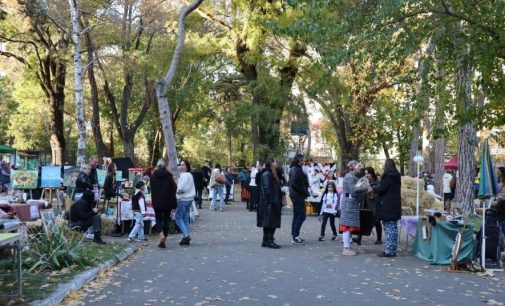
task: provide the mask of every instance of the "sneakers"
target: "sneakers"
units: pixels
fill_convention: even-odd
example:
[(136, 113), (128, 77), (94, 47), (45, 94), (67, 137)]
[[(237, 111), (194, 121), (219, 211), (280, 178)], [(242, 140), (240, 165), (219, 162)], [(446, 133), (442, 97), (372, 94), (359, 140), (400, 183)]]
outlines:
[(132, 238), (128, 238), (128, 242), (132, 243), (136, 241)]
[(190, 245), (190, 241), (191, 239), (188, 235), (187, 237), (183, 237), (180, 241), (179, 244), (182, 246), (186, 245)]
[(331, 240), (334, 241), (337, 239), (338, 235), (333, 235)]
[(90, 232), (92, 233), (85, 233), (85, 237), (90, 240), (94, 239), (94, 233)]
[(325, 241), (325, 237), (324, 236), (320, 236), (318, 240), (321, 241)]
[(296, 237), (292, 239), (292, 244), (295, 245), (304, 245), (306, 241), (303, 239), (299, 237)]
[(349, 256), (356, 256), (358, 253), (350, 248), (344, 248), (344, 251), (343, 249), (342, 255)]

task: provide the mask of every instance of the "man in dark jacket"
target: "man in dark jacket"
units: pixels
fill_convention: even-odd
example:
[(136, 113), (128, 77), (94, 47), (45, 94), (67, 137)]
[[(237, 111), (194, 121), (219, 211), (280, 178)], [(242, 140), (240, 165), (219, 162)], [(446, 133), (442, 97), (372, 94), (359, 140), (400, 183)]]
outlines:
[(299, 237), (302, 225), (306, 218), (305, 205), (305, 200), (309, 195), (308, 189), (309, 187), (308, 179), (302, 169), (303, 161), (303, 155), (297, 154), (291, 164), (289, 174), (289, 193), (293, 206), (293, 216), (291, 233), (293, 238), (292, 244), (304, 244), (305, 240)]
[(384, 251), (378, 254), (379, 257), (392, 257), (396, 256), (397, 242), (398, 234), (397, 221), (401, 219), (401, 176), (396, 167), (395, 162), (391, 159), (386, 159), (384, 166), (384, 172), (381, 178), (380, 184), (373, 187), (369, 190), (378, 194), (376, 204), (376, 215), (377, 219), (382, 221), (386, 240)]
[(201, 167), (197, 166), (192, 172), (195, 188), (196, 193), (195, 200), (197, 204), (199, 209), (203, 208), (202, 207), (202, 194), (203, 190), (205, 187), (204, 174)]
[(101, 238), (101, 219), (97, 213), (97, 209), (94, 205), (94, 192), (87, 190), (85, 190), (82, 195), (81, 199), (73, 203), (70, 209), (70, 221), (72, 228), (79, 228), (85, 232), (91, 225), (93, 227), (94, 235), (93, 241), (100, 244), (106, 244)]

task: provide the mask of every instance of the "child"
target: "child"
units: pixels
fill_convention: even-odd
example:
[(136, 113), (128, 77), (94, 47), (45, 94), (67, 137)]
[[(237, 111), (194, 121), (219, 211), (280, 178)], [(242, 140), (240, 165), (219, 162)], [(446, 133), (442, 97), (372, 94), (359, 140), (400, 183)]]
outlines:
[(144, 181), (138, 181), (135, 186), (135, 190), (134, 194), (132, 198), (132, 208), (134, 216), (135, 223), (134, 227), (130, 233), (128, 239), (129, 242), (133, 242), (136, 235), (138, 235), (139, 240), (147, 241), (144, 235), (144, 224), (143, 219), (146, 214), (146, 208), (144, 195), (142, 191), (144, 187)]
[(339, 196), (336, 191), (336, 186), (334, 182), (330, 181), (327, 185), (325, 190), (322, 196), (321, 205), (321, 209), (320, 216), (322, 216), (321, 234), (318, 241), (324, 241), (326, 224), (329, 217), (330, 220), (330, 224), (333, 234), (332, 241), (336, 240), (337, 236), (338, 236), (335, 225), (335, 217), (338, 216), (339, 202)]

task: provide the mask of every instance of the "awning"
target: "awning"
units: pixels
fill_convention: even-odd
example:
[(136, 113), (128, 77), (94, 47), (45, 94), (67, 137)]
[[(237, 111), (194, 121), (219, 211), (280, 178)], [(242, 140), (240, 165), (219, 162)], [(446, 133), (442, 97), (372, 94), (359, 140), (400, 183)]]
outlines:
[(457, 156), (453, 156), (450, 160), (445, 163), (445, 170), (457, 170), (458, 168), (458, 158)]
[(16, 149), (9, 146), (0, 144), (0, 153), (16, 154), (14, 153), (16, 153)]

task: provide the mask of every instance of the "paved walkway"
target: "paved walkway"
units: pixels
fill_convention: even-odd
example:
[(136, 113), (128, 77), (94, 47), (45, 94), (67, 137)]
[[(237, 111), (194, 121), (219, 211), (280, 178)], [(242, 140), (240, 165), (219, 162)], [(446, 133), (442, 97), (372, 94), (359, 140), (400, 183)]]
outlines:
[[(373, 245), (374, 237), (365, 238), (363, 245), (357, 248), (361, 254), (355, 257), (340, 256), (342, 240), (318, 242), (320, 224), (315, 217), (308, 217), (302, 229), (302, 236), (309, 241), (306, 246), (290, 245), (291, 212), (287, 211), (282, 217), (282, 227), (276, 234), (276, 240), (283, 248), (275, 250), (260, 247), (262, 230), (255, 226), (255, 214), (245, 210), (243, 204), (228, 205), (225, 212), (209, 211), (207, 200), (191, 235), (191, 247), (181, 247), (177, 244), (181, 235), (171, 235), (167, 241), (167, 249), (158, 249), (153, 241), (131, 260), (114, 271), (103, 287), (93, 284), (84, 290), (89, 292), (79, 304), (92, 305), (293, 305), (403, 305), (411, 304), (432, 305), (476, 305), (485, 304), (502, 305), (505, 301), (505, 274), (501, 273), (494, 278), (464, 273), (451, 273), (443, 271), (446, 267), (432, 266), (404, 252), (394, 259), (377, 258), (376, 254), (381, 250), (381, 246)], [(331, 232), (328, 225), (327, 238)]]

